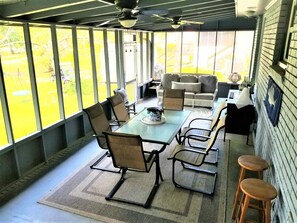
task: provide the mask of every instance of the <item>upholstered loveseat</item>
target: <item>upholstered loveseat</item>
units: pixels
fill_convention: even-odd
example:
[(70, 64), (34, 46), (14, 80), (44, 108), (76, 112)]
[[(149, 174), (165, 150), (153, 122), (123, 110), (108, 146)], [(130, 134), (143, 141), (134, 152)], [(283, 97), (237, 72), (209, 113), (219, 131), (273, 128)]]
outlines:
[(162, 76), (160, 85), (156, 89), (158, 99), (158, 103), (161, 104), (163, 96), (163, 89), (186, 89), (185, 98), (185, 104), (193, 107), (197, 106), (208, 107), (213, 107), (214, 101), (216, 97), (218, 89), (218, 84), (216, 75), (196, 74), (171, 74), (167, 73)]

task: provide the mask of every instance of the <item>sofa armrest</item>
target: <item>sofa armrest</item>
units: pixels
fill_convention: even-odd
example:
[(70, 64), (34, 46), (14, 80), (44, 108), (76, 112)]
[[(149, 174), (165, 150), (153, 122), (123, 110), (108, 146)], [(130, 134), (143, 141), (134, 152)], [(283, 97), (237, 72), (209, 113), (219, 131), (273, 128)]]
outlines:
[(213, 96), (213, 100), (215, 100), (218, 92), (218, 88), (216, 88)]

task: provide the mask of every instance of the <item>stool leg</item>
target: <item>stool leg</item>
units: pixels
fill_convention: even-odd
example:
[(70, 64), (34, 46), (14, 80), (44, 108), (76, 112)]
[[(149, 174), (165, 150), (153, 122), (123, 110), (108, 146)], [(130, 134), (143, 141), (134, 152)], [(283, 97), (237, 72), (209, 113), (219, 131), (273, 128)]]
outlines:
[[(262, 208), (262, 210), (259, 210), (258, 213), (258, 218), (259, 222), (264, 222), (265, 217), (264, 219), (265, 214), (264, 209), (264, 207), (263, 209), (265, 202), (263, 201), (259, 201), (259, 208)], [(258, 171), (258, 179), (263, 179), (263, 171)]]
[(236, 193), (234, 198), (233, 209), (232, 207), (232, 212), (231, 216), (233, 220), (235, 219), (237, 212), (237, 206), (239, 202), (240, 192), (241, 191), (240, 187), (240, 183), (244, 178), (245, 174), (245, 170), (246, 169), (242, 168), (241, 167), (240, 172), (237, 188)]
[(258, 171), (258, 177), (259, 179), (263, 179), (263, 171)]
[(243, 223), (245, 222), (245, 218), (246, 214), (249, 204), (250, 198), (249, 196), (245, 196), (243, 205), (239, 220), (239, 223)]
[(264, 201), (258, 201), (258, 208), (259, 206), (258, 215), (258, 221), (262, 223), (264, 223), (265, 220), (264, 215), (265, 217), (265, 212), (264, 208), (263, 208), (265, 204)]
[(266, 201), (265, 203), (264, 201), (264, 205), (265, 219), (265, 223), (270, 223), (270, 216), (271, 202), (270, 201)]

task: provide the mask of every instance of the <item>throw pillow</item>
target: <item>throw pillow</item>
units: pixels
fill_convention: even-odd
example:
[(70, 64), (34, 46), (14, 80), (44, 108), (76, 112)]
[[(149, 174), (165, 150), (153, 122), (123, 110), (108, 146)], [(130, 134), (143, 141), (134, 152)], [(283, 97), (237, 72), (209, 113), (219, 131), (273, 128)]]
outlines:
[(198, 80), (197, 76), (193, 74), (194, 75), (181, 75), (180, 80), (180, 82), (189, 83), (197, 83), (198, 81)]
[(168, 73), (164, 74), (161, 82), (162, 84), (163, 89), (171, 89), (172, 85), (173, 80), (174, 81), (178, 82), (180, 79), (179, 75), (177, 74), (171, 74)]
[(114, 90), (115, 95), (117, 93), (119, 93), (120, 94), (124, 101), (124, 103), (128, 103), (128, 97), (125, 89), (123, 88), (118, 89)]
[(214, 93), (215, 89), (216, 91), (217, 85), (217, 77), (214, 75), (202, 75), (200, 76), (199, 77), (199, 81), (202, 85), (202, 93)]
[(200, 93), (201, 91), (201, 83), (187, 83), (177, 82), (173, 81), (172, 84), (172, 89), (185, 89), (186, 92)]

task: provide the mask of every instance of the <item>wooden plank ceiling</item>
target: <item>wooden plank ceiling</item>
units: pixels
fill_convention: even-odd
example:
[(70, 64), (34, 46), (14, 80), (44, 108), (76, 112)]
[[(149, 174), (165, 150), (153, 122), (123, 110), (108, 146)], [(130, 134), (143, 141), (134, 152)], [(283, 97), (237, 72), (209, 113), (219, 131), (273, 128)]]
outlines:
[(129, 14), (128, 16), (137, 17), (137, 22), (131, 29), (154, 31), (165, 30), (172, 30), (171, 24), (174, 20), (183, 21), (182, 26), (200, 26), (196, 22), (201, 22), (205, 24), (228, 19), (236, 19), (236, 9), (234, 0), (114, 0), (25, 0), (0, 0), (0, 18), (7, 20), (35, 21), (39, 21), (55, 23), (62, 23), (93, 26), (103, 27), (122, 28), (118, 20)]

